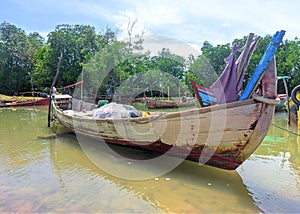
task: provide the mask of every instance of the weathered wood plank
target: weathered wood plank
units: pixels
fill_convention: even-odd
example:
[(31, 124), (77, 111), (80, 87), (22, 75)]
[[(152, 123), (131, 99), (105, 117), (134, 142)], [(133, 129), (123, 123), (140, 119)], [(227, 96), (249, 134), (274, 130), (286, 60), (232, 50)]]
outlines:
[[(270, 125), (272, 121), (272, 115), (274, 115), (275, 107), (275, 105), (263, 104), (263, 110), (261, 115), (254, 130), (254, 133), (249, 140), (249, 141), (241, 151), (241, 160), (244, 160), (248, 158), (256, 149), (260, 144), (260, 143), (268, 132)], [(263, 89), (262, 93), (264, 97), (272, 99), (275, 99), (277, 95), (277, 78), (276, 61), (274, 56), (272, 60), (266, 70), (262, 80), (263, 82)], [(265, 84), (269, 86), (268, 87), (264, 86)]]

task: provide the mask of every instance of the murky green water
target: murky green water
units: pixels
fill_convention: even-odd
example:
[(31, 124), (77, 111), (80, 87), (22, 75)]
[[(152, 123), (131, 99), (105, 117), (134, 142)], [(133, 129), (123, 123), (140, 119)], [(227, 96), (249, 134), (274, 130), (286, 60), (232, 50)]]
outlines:
[[(227, 171), (205, 166), (201, 166), (193, 162), (185, 161), (172, 171), (164, 175), (144, 180), (126, 180), (111, 175), (99, 169), (88, 158), (78, 142), (75, 135), (68, 134), (53, 138), (43, 138), (50, 135), (56, 127), (47, 129), (47, 112), (45, 108), (36, 108), (30, 109), (18, 108), (16, 109), (0, 109), (0, 212), (40, 212), (52, 212), (56, 213), (67, 212), (113, 212), (140, 213), (169, 212), (217, 213), (248, 212), (254, 213), (267, 212), (300, 212), (300, 147), (298, 143), (296, 128), (287, 126), (285, 113), (277, 114), (268, 135), (263, 143), (253, 155), (241, 166), (235, 171)], [(124, 163), (117, 157), (112, 157), (96, 148), (91, 149), (96, 152), (100, 162), (111, 164), (111, 168), (122, 167), (123, 172), (136, 173), (137, 176), (160, 170), (161, 166), (136, 167), (133, 172), (134, 164), (128, 162)], [(132, 153), (132, 151), (124, 148), (114, 147), (114, 149), (124, 154)], [(134, 151), (135, 156), (140, 158), (149, 155), (148, 153)], [(284, 131), (287, 127), (290, 131)]]

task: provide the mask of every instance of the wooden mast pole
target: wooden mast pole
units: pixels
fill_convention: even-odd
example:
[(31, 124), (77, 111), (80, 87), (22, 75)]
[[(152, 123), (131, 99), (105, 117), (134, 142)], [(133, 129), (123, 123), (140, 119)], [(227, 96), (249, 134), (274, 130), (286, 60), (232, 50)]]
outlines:
[(81, 102), (83, 99), (83, 85), (84, 71), (84, 67), (82, 67), (82, 75), (81, 79), (82, 77), (81, 90)]
[(287, 106), (288, 108), (287, 107), (288, 113), (288, 123), (290, 126), (290, 105), (289, 100), (288, 89), (287, 82), (285, 78), (283, 78), (283, 84), (284, 82), (285, 91), (287, 96), (286, 100), (287, 98)]
[(59, 73), (61, 63), (62, 59), (62, 53), (61, 51), (57, 67), (57, 70), (53, 81), (50, 89), (49, 98), (48, 113), (48, 127), (50, 127), (51, 113), (51, 99), (53, 91), (53, 87), (55, 86)]

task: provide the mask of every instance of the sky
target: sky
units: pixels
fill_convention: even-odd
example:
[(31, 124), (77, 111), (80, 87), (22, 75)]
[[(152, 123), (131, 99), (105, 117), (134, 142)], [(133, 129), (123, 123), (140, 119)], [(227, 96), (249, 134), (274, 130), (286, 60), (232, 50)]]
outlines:
[(102, 32), (107, 27), (114, 29), (118, 29), (118, 38), (124, 38), (127, 36), (126, 31), (128, 24), (137, 20), (134, 29), (134, 33), (139, 33), (143, 32), (147, 35), (163, 36), (173, 38), (195, 46), (201, 47), (204, 41), (207, 41), (214, 45), (230, 43), (237, 38), (241, 38), (252, 32), (259, 36), (272, 35), (279, 30), (286, 30), (286, 34), (285, 39), (295, 39), (295, 37), (300, 37), (300, 1), (296, 0), (253, 0), (249, 1), (239, 0), (127, 0), (13, 0), (0, 0), (0, 23), (5, 21), (18, 27), (26, 31), (26, 33), (33, 32), (39, 32), (42, 36), (46, 37), (48, 33), (54, 30), (57, 25), (62, 24), (77, 24), (90, 25), (96, 28), (96, 32)]

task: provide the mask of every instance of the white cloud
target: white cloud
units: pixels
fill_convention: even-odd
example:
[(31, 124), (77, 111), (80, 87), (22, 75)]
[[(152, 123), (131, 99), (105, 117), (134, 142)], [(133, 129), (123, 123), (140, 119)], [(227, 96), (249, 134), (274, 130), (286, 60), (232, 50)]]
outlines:
[[(207, 40), (213, 43), (219, 42), (224, 43), (230, 42), (236, 38), (240, 38), (252, 32), (262, 36), (275, 33), (275, 31), (283, 29), (287, 30), (287, 34), (292, 40), (299, 32), (298, 27), (300, 19), (297, 10), (300, 5), (297, 0), (283, 1), (278, 0), (266, 1), (257, 0), (247, 1), (234, 0), (228, 1), (214, 0), (206, 1), (200, 0), (196, 1), (192, 0), (187, 0), (183, 1), (177, 0), (168, 1), (156, 0), (146, 0), (144, 1), (126, 1), (130, 4), (130, 8), (126, 7), (126, 9), (119, 11), (117, 15), (113, 16), (115, 22), (122, 23), (132, 20), (138, 19), (138, 29), (146, 28), (149, 33), (168, 35), (181, 40), (190, 41), (197, 41), (202, 42)], [(127, 25), (123, 25), (123, 29)]]
[[(127, 31), (128, 23), (137, 20), (137, 22), (135, 25), (134, 32), (135, 34), (140, 33), (144, 30), (149, 34), (153, 33), (157, 33), (158, 29), (164, 27), (167, 33), (168, 29), (175, 25), (178, 26), (184, 23), (184, 18), (180, 12), (179, 8), (175, 6), (171, 6), (165, 2), (163, 3), (159, 3), (155, 1), (151, 2), (152, 1), (136, 1), (131, 7), (127, 7), (123, 10), (121, 10), (116, 14), (111, 17), (120, 28), (122, 30), (126, 32)], [(125, 33), (120, 36), (125, 37), (128, 35)], [(164, 33), (161, 30), (160, 33)]]
[(192, 54), (195, 56), (197, 56), (201, 54), (200, 50), (196, 47), (196, 48), (192, 45), (173, 38), (162, 36), (145, 36), (144, 38), (143, 47), (143, 51), (145, 52), (150, 51), (150, 53), (155, 55), (159, 52), (164, 48), (168, 49), (174, 54), (184, 57), (188, 60), (189, 55)]
[(124, 15), (132, 16), (136, 16), (144, 22), (152, 26), (164, 25), (175, 24), (181, 24), (184, 18), (183, 17), (179, 7), (177, 6), (176, 1), (164, 0), (165, 1), (152, 0), (154, 1), (147, 0), (145, 1), (130, 1), (132, 6), (135, 8), (127, 8), (127, 9)]
[[(118, 27), (123, 30), (121, 37), (127, 37), (126, 33), (128, 22), (138, 19), (134, 33), (139, 33), (144, 30), (149, 34), (159, 35), (172, 37), (187, 42), (200, 45), (206, 40), (214, 44), (232, 42), (232, 40), (247, 35), (250, 31), (262, 36), (275, 33), (275, 31), (283, 29), (287, 31), (285, 38), (293, 39), (300, 34), (300, 30), (299, 26), (300, 18), (298, 11), (300, 4), (299, 0), (264, 0), (266, 1), (256, 0), (249, 1), (233, 0), (228, 1), (220, 0), (155, 0), (112, 0), (108, 1), (90, 0), (53, 0), (49, 1), (31, 0), (26, 1), (16, 0), (13, 0), (4, 2), (6, 10), (2, 12), (0, 6), (0, 18), (21, 27), (28, 28), (24, 30), (32, 30), (44, 32), (53, 30), (56, 25), (64, 23), (67, 24), (89, 24), (97, 28), (102, 27)], [(4, 13), (9, 10), (11, 13)]]

